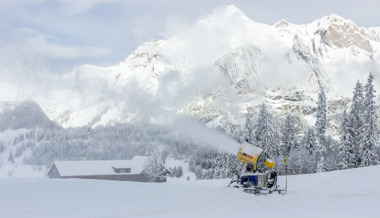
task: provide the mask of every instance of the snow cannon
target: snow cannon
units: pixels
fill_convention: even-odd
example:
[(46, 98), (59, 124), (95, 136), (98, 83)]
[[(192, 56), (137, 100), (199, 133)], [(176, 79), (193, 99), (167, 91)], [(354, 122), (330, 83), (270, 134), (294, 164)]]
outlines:
[(255, 146), (246, 142), (247, 143), (242, 144), (238, 151), (237, 155), (237, 159), (241, 162), (246, 166), (246, 171), (242, 176), (238, 175), (229, 183), (228, 187), (241, 188), (247, 193), (258, 195), (265, 194), (270, 194), (276, 191), (280, 194), (284, 193), (285, 189), (280, 189), (277, 183), (277, 173), (273, 169), (275, 162), (271, 160), (268, 154), (265, 150)]
[(264, 171), (268, 169), (272, 169), (274, 167), (275, 163), (275, 162), (269, 159), (269, 157), (265, 151), (265, 150), (255, 146), (246, 142), (246, 143), (242, 144), (238, 151), (237, 155), (237, 159), (248, 167), (252, 169), (253, 169), (254, 172), (258, 170), (260, 171)]

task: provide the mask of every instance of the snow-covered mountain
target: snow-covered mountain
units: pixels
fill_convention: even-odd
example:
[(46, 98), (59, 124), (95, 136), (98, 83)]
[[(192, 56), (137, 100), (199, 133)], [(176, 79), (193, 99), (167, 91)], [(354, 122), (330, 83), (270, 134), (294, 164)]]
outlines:
[(58, 128), (58, 126), (48, 118), (39, 105), (34, 102), (30, 101), (24, 102), (0, 102), (0, 132), (9, 129), (23, 129), (21, 128), (30, 129), (38, 128), (47, 129), (51, 129)]
[[(199, 20), (166, 40), (156, 40), (142, 44), (119, 65), (110, 67), (83, 66), (70, 73), (60, 76), (49, 76), (50, 83), (39, 89), (40, 84), (35, 84), (34, 94), (20, 92), (16, 87), (17, 93), (5, 96), (0, 95), (2, 101), (8, 101), (11, 95), (17, 100), (32, 100), (37, 102), (51, 119), (64, 127), (89, 125), (93, 126), (125, 122), (165, 122), (166, 114), (175, 113), (189, 115), (201, 120), (211, 127), (219, 127), (227, 131), (242, 124), (245, 112), (265, 102), (275, 114), (281, 114), (288, 111), (299, 115), (312, 125), (318, 91), (322, 86), (328, 94), (329, 108), (330, 115), (339, 114), (349, 101), (356, 80), (365, 81), (369, 72), (379, 77), (380, 51), (380, 28), (366, 28), (357, 26), (354, 22), (335, 15), (326, 16), (309, 24), (298, 25), (282, 20), (272, 26), (252, 21), (233, 5), (217, 9), (211, 14)], [(380, 79), (375, 79), (376, 85), (380, 84)]]

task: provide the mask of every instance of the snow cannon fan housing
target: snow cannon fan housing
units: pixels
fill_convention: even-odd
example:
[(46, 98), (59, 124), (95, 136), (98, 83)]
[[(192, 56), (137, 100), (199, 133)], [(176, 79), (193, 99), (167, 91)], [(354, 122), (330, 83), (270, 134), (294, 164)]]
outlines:
[(266, 152), (262, 149), (258, 147), (252, 145), (246, 142), (246, 143), (242, 144), (238, 151), (237, 156), (238, 160), (254, 170), (255, 171), (259, 170), (260, 171), (264, 171), (268, 169), (272, 169), (274, 167), (275, 163), (275, 162), (269, 159), (269, 157)]
[(240, 146), (237, 155), (237, 159), (245, 165), (247, 166), (246, 172), (237, 179), (232, 179), (228, 187), (243, 188), (246, 193), (256, 194), (254, 195), (272, 193), (276, 190), (279, 194), (285, 189), (279, 189), (279, 186), (277, 184), (277, 173), (273, 169), (275, 162), (270, 159), (268, 154), (265, 150), (255, 146), (246, 142)]

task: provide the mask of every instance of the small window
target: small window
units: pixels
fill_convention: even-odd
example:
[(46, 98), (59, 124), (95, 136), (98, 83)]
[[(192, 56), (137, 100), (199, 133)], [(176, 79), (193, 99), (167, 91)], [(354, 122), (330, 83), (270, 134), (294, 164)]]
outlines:
[(131, 168), (113, 168), (116, 174), (117, 173), (130, 173), (131, 172)]

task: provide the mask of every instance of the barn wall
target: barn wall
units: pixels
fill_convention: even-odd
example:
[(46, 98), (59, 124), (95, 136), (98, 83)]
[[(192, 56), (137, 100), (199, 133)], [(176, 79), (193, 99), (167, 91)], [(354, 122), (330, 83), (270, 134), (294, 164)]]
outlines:
[(53, 164), (49, 171), (47, 175), (50, 177), (48, 178), (61, 178), (61, 177), (57, 168), (55, 165), (56, 164)]
[(65, 176), (60, 178), (70, 178), (89, 179), (108, 180), (123, 181), (127, 181), (146, 182), (166, 182), (166, 178), (159, 179), (157, 178), (154, 180), (148, 178), (143, 174), (131, 174), (127, 175), (100, 175), (80, 176)]

